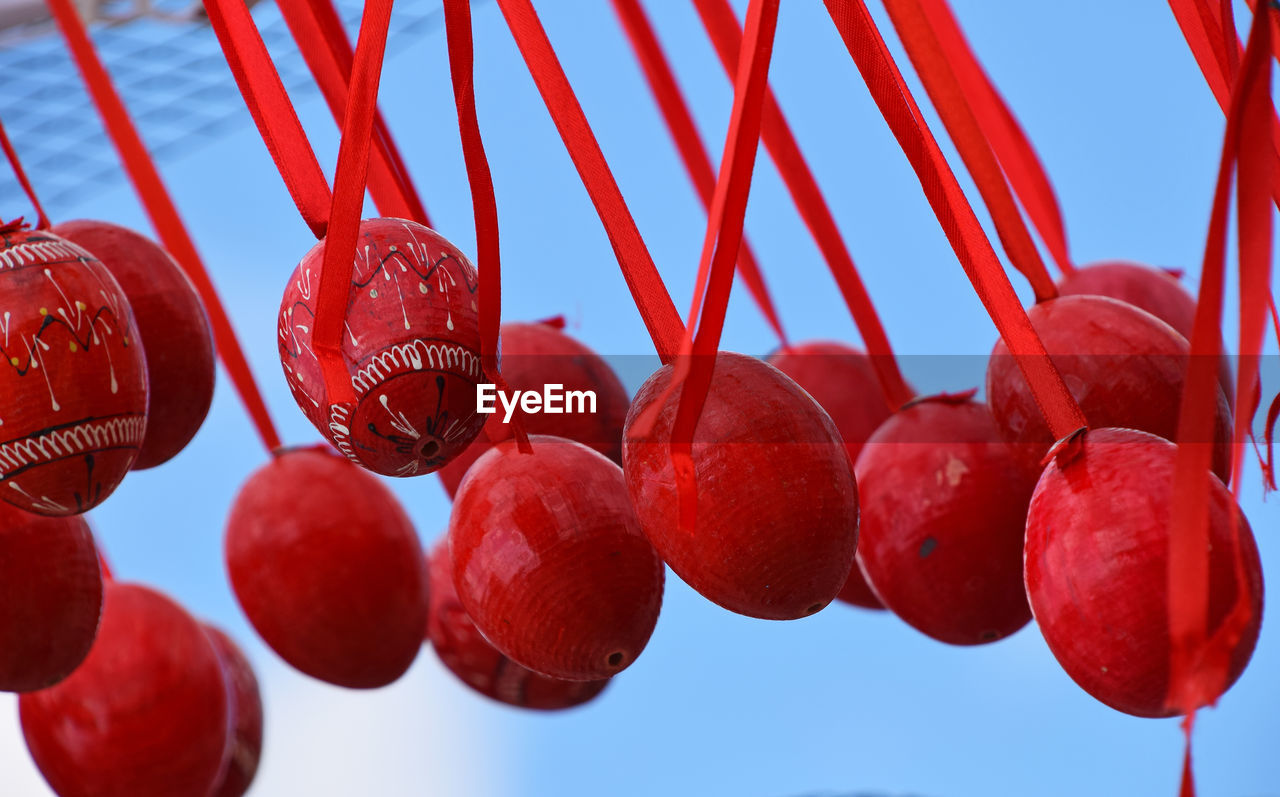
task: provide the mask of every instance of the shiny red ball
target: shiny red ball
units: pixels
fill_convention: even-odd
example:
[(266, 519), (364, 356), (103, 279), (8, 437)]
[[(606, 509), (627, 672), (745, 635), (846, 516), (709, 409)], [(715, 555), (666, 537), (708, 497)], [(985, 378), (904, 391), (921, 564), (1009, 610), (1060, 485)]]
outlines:
[[(1165, 717), (1178, 713), (1165, 707), (1170, 663), (1168, 556), (1176, 446), (1155, 436), (1127, 429), (1099, 429), (1086, 432), (1073, 453), (1050, 462), (1036, 487), (1027, 519), (1025, 580), (1031, 606), (1048, 646), (1068, 674), (1088, 693), (1116, 710), (1142, 717)], [(1228, 684), (1234, 683), (1250, 660), (1258, 637), (1264, 587), (1257, 548), (1247, 522), (1227, 489), (1211, 475), (1208, 629), (1217, 628), (1236, 601), (1239, 588), (1247, 590), (1253, 616), (1231, 655)], [(1231, 515), (1237, 519), (1246, 580), (1242, 585), (1235, 578), (1236, 545), (1231, 536)]]
[(918, 630), (942, 642), (959, 645), (981, 644), (1010, 636), (1032, 619), (1021, 576), (1025, 518), (1034, 482), (1000, 437), (988, 407), (965, 396), (939, 396), (919, 400), (901, 409), (872, 435), (856, 464), (862, 511), (857, 560), (869, 583), (890, 610)]
[[(891, 412), (882, 395), (871, 359), (867, 354), (841, 343), (815, 340), (780, 349), (768, 358), (768, 362), (791, 378), (817, 401), (833, 420), (843, 440), (851, 462), (855, 463), (864, 444)], [(859, 568), (854, 567), (837, 597), (845, 602), (865, 608), (880, 609), (884, 607), (868, 585)]]
[[(622, 430), (629, 404), (628, 393), (606, 361), (590, 349), (552, 326), (541, 323), (505, 323), (501, 332), (501, 374), (511, 389), (542, 392), (545, 385), (558, 384), (566, 391), (592, 391), (596, 397), (594, 411), (585, 413), (529, 413), (521, 416), (527, 433), (549, 435), (581, 442), (620, 464)], [(497, 403), (498, 412), (489, 416), (484, 430), (466, 450), (438, 471), (442, 483), (451, 497), (455, 495), (462, 478), (473, 463), (492, 446), (492, 441), (509, 439), (512, 434), (511, 426), (502, 422), (502, 405)]]
[(478, 434), (487, 417), (476, 413), (476, 385), (484, 381), (480, 361), (476, 269), (458, 249), (432, 230), (408, 220), (382, 218), (361, 221), (345, 319), (342, 347), (356, 403), (331, 403), (312, 344), (324, 243), (313, 246), (292, 274), (284, 292), (278, 320), (278, 350), (288, 383), (301, 410), (327, 440), (356, 464), (386, 476), (411, 476), (432, 472), (462, 452)]
[[(1168, 439), (1175, 437), (1189, 351), (1188, 341), (1160, 319), (1121, 301), (1099, 296), (1068, 296), (1036, 304), (1027, 312), (1032, 324), (1092, 428), (1115, 427), (1137, 429)], [(996, 343), (988, 364), (986, 380), (987, 399), (1003, 437), (1017, 446), (1029, 471), (1040, 472), (1040, 460), (1055, 440), (1017, 363), (1002, 340)], [(1214, 471), (1222, 477), (1229, 472), (1230, 408), (1219, 390), (1214, 442)]]
[(461, 604), (485, 638), (511, 659), (534, 671), (557, 678), (582, 681), (607, 679), (633, 663), (654, 630), (661, 605), (664, 579), (662, 563), (642, 533), (629, 503), (621, 469), (602, 455), (576, 442), (545, 436), (531, 436), (533, 453), (522, 454), (514, 442), (499, 443), (477, 461), (455, 498), (448, 528), (455, 584)]
[(676, 477), (670, 454), (671, 430), (681, 391), (677, 389), (661, 408), (651, 434), (641, 440), (633, 431), (637, 418), (663, 397), (672, 377), (672, 366), (665, 366), (648, 379), (634, 399), (624, 435), (624, 467), (629, 493), (644, 532), (667, 564), (696, 591), (728, 610), (763, 619), (794, 619), (818, 612), (835, 598), (850, 577), (858, 535), (858, 495), (852, 463), (833, 421), (800, 386), (776, 369), (760, 360), (731, 352), (718, 353), (707, 398), (691, 447), (697, 486), (697, 527), (691, 531), (680, 528)]
[(420, 648), (427, 609), (427, 574), (417, 534), (395, 497), (379, 480), (335, 454), (316, 449), (287, 451), (254, 473), (238, 494), (227, 521), (225, 552), (231, 583), (240, 605), (262, 639), (289, 664), (312, 677), (349, 688), (375, 688), (394, 682), (410, 667)]
[(94, 541), (86, 522), (79, 516), (51, 518), (33, 514), (0, 502), (0, 691), (24, 692), (45, 688), (67, 677), (88, 655), (98, 627), (103, 591), (103, 582)]
[(146, 361), (127, 297), (98, 258), (74, 243), (47, 232), (21, 229), (11, 223), (0, 228), (0, 294), (7, 301), (0, 313), (0, 498), (28, 511), (55, 516), (81, 513), (97, 505), (115, 490), (136, 459), (146, 430), (148, 397)]
[(194, 286), (171, 256), (155, 242), (129, 229), (103, 221), (79, 220), (55, 225), (50, 231), (94, 253), (117, 281), (130, 303), (145, 352), (150, 395), (145, 436), (133, 470), (153, 467), (171, 459), (189, 443), (202, 425), (212, 402), (215, 377), (214, 345), (207, 315)]
[(609, 680), (586, 681), (557, 679), (534, 672), (507, 657), (483, 637), (460, 602), (453, 581), (453, 569), (446, 537), (433, 548), (429, 557), (429, 569), (431, 576), (431, 596), (427, 635), (436, 653), (448, 669), (464, 683), (486, 697), (519, 708), (542, 710), (566, 709), (588, 702), (602, 692)]
[(223, 631), (206, 623), (204, 628), (217, 653), (228, 687), (231, 728), (231, 743), (228, 764), (219, 782), (212, 791), (212, 797), (241, 797), (248, 789), (256, 775), (263, 745), (263, 706), (258, 683), (250, 663), (236, 643)]
[(23, 694), (18, 702), (26, 745), (45, 779), (61, 797), (187, 797), (209, 794), (225, 768), (230, 745), (227, 689), (216, 652), (200, 624), (170, 598), (141, 585), (110, 582), (106, 585), (101, 628), (87, 659), (70, 677), (49, 689)]

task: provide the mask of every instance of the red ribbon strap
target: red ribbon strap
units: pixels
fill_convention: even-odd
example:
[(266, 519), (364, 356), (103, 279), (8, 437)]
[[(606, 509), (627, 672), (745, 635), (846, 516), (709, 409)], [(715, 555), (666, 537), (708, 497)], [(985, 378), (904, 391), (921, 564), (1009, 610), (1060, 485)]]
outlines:
[(915, 171), (930, 204), (969, 279), (1023, 373), (1050, 428), (1059, 439), (1086, 425), (1086, 420), (1042, 345), (968, 202), (919, 111), (863, 0), (825, 0), (828, 11), (882, 114)]
[(108, 133), (161, 241), (195, 286), (209, 315), (218, 354), (229, 374), (266, 448), (273, 452), (280, 448), (280, 441), (233, 328), (205, 267), (125, 107), (97, 53), (72, 0), (49, 0), (49, 6), (67, 42), (92, 98), (102, 117)]
[(37, 195), (28, 178), (18, 155), (6, 133), (2, 122), (0, 122), (0, 148), (2, 148), (21, 187), (28, 197), (37, 215), (37, 229), (45, 230), (49, 228), (50, 223)]

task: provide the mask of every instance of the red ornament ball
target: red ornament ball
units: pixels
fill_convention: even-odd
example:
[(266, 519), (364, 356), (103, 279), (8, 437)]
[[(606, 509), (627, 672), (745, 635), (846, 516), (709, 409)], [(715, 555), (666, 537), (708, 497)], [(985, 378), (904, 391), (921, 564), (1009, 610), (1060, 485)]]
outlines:
[(741, 614), (766, 619), (794, 619), (816, 613), (833, 600), (848, 580), (858, 539), (858, 495), (852, 463), (833, 421), (801, 387), (776, 369), (760, 360), (731, 352), (718, 353), (706, 402), (691, 444), (697, 486), (697, 527), (691, 531), (680, 528), (676, 478), (670, 454), (671, 431), (681, 390), (676, 390), (660, 409), (650, 434), (642, 439), (633, 432), (637, 419), (665, 395), (674, 369), (666, 365), (649, 378), (634, 399), (624, 435), (624, 468), (630, 496), (645, 533), (666, 563), (691, 587), (720, 606)]
[[(1032, 610), (1052, 653), (1074, 681), (1095, 698), (1117, 710), (1142, 717), (1165, 717), (1178, 713), (1164, 706), (1170, 675), (1168, 555), (1176, 446), (1152, 435), (1126, 429), (1096, 429), (1065, 445), (1063, 454), (1050, 462), (1036, 487), (1028, 513), (1024, 576)], [(1246, 520), (1223, 483), (1210, 475), (1210, 522), (1208, 630), (1216, 629), (1236, 602), (1239, 589), (1247, 590), (1252, 616), (1230, 658), (1227, 685), (1234, 683), (1250, 660), (1259, 634), (1264, 586), (1257, 548)], [(1246, 581), (1240, 585), (1235, 576), (1236, 543), (1231, 535), (1231, 515), (1237, 519)]]
[[(506, 323), (501, 328), (501, 374), (512, 390), (543, 392), (545, 385), (560, 385), (564, 391), (592, 391), (596, 397), (593, 412), (528, 413), (521, 416), (527, 433), (548, 435), (574, 440), (594, 449), (620, 464), (622, 428), (629, 405), (629, 395), (605, 360), (588, 348), (547, 323)], [(496, 441), (509, 439), (512, 435), (511, 425), (502, 421), (505, 411), (498, 401), (495, 414), (489, 416), (483, 432), (461, 454), (438, 471), (446, 491), (453, 497), (469, 467)]]
[(464, 683), (486, 697), (519, 708), (542, 710), (566, 709), (588, 702), (602, 692), (609, 680), (586, 681), (557, 679), (534, 672), (507, 657), (483, 637), (460, 602), (453, 581), (453, 571), (448, 542), (447, 537), (436, 544), (429, 557), (431, 584), (430, 609), (427, 635), (435, 651), (446, 667)]
[(306, 254), (288, 282), (279, 311), (279, 353), (288, 383), (301, 410), (327, 440), (357, 465), (387, 476), (412, 476), (434, 471), (462, 452), (478, 434), (487, 417), (476, 413), (476, 385), (484, 381), (480, 360), (476, 269), (461, 252), (436, 232), (408, 220), (382, 218), (361, 221), (346, 311), (342, 349), (356, 399), (355, 404), (331, 403), (312, 344), (324, 245), (321, 241)]
[(94, 541), (85, 520), (78, 516), (52, 518), (31, 514), (0, 501), (0, 691), (23, 692), (45, 688), (67, 677), (87, 657), (97, 631), (103, 595), (103, 582)]
[(186, 797), (209, 794), (226, 766), (229, 743), (228, 693), (216, 651), (200, 624), (176, 603), (158, 592), (139, 585), (111, 582), (106, 585), (101, 628), (87, 659), (70, 677), (49, 689), (23, 694), (19, 701), (22, 729), (32, 758), (54, 791), (63, 797)]
[(289, 664), (311, 677), (349, 688), (377, 688), (394, 682), (410, 667), (420, 648), (427, 610), (427, 574), (420, 544), (412, 525), (393, 494), (379, 480), (332, 453), (317, 448), (284, 452), (253, 474), (236, 497), (227, 522), (225, 552), (232, 587), (243, 610), (262, 639)]
[[(1119, 300), (1090, 295), (1064, 297), (1038, 303), (1027, 312), (1032, 324), (1092, 428), (1115, 427), (1137, 429), (1171, 440), (1176, 433), (1189, 349), (1186, 339), (1157, 317)], [(989, 361), (986, 378), (987, 400), (1004, 439), (1020, 444), (1016, 449), (1028, 470), (1039, 474), (1041, 459), (1055, 440), (1017, 363), (1002, 340), (996, 343)], [(1214, 472), (1225, 477), (1230, 471), (1231, 412), (1219, 390), (1214, 442)]]
[(83, 513), (113, 493), (137, 458), (147, 424), (148, 392), (146, 361), (127, 298), (116, 281), (96, 257), (76, 244), (45, 231), (23, 229), (12, 222), (0, 227), (0, 294), (7, 302), (0, 310), (0, 494), (0, 498), (28, 511), (55, 516)]
[[(788, 376), (813, 397), (832, 419), (843, 440), (851, 462), (856, 463), (862, 447), (875, 430), (892, 414), (883, 397), (870, 356), (858, 350), (838, 342), (813, 341), (782, 348), (768, 358), (768, 362)], [(879, 609), (885, 608), (868, 585), (859, 568), (853, 567), (838, 599), (864, 608)]]
[(263, 706), (257, 680), (249, 661), (236, 643), (223, 631), (206, 623), (204, 628), (214, 647), (227, 682), (232, 732), (228, 765), (220, 781), (212, 793), (212, 797), (241, 797), (248, 789), (256, 775), (263, 745)]
[(132, 468), (138, 470), (153, 467), (171, 459), (189, 443), (202, 425), (212, 402), (215, 377), (214, 346), (208, 318), (196, 290), (174, 259), (155, 242), (131, 230), (103, 221), (79, 220), (55, 225), (50, 231), (94, 253), (117, 281), (130, 303), (145, 352), (150, 398), (146, 428), (141, 450)]
[(514, 441), (499, 443), (477, 461), (456, 495), (448, 526), (454, 581), (461, 604), (485, 638), (509, 658), (538, 673), (567, 680), (592, 681), (607, 679), (631, 664), (642, 651), (654, 629), (661, 605), (664, 579), (662, 563), (642, 533), (628, 501), (621, 469), (602, 455), (576, 442), (545, 436), (531, 436), (533, 453), (521, 453)]
[(971, 393), (923, 398), (904, 407), (872, 434), (856, 464), (862, 511), (857, 560), (865, 576), (886, 607), (916, 629), (939, 641), (959, 645), (981, 644), (1008, 637), (1032, 619), (1021, 576), (1025, 519), (1034, 481), (1001, 439), (987, 405), (971, 400)]

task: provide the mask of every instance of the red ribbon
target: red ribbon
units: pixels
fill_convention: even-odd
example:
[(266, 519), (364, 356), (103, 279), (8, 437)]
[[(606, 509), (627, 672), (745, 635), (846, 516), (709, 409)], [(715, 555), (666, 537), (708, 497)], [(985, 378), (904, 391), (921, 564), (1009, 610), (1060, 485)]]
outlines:
[[(762, 120), (762, 138), (789, 191), (800, 214), (828, 265), (863, 339), (871, 358), (882, 393), (889, 407), (895, 410), (914, 396), (902, 375), (882, 324), (826, 201), (771, 90), (766, 89)], [(738, 54), (743, 35), (729, 0), (694, 0), (695, 5), (727, 73), (732, 76), (738, 68)]]
[(44, 230), (49, 228), (50, 223), (37, 195), (28, 178), (17, 153), (7, 135), (2, 122), (0, 122), (0, 148), (2, 148), (21, 187), (28, 197), (37, 215), (37, 222), (36, 229)]
[(882, 114), (912, 166), (946, 236), (979, 297), (1021, 369), (1054, 436), (1060, 439), (1088, 424), (1042, 345), (983, 231), (913, 99), (863, 0), (825, 0), (828, 11)]
[(195, 286), (209, 315), (217, 351), (266, 448), (273, 452), (280, 448), (280, 441), (233, 328), (205, 267), (123, 103), (98, 55), (72, 0), (48, 0), (49, 6), (62, 32), (127, 173), (163, 244)]

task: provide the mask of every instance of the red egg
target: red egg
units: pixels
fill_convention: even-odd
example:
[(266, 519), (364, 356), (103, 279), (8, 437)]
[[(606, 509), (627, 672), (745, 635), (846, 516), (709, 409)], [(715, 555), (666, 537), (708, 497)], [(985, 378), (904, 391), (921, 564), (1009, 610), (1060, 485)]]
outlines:
[(204, 421), (212, 401), (215, 376), (214, 347), (207, 314), (195, 288), (172, 257), (153, 241), (131, 230), (102, 221), (78, 220), (55, 225), (50, 231), (94, 253), (119, 284), (132, 309), (144, 350), (150, 394), (146, 430), (140, 453), (132, 468), (138, 470), (153, 467), (171, 459), (191, 441)]
[[(1076, 450), (1050, 462), (1035, 488), (1026, 524), (1025, 579), (1031, 607), (1048, 645), (1063, 668), (1089, 694), (1118, 711), (1145, 717), (1173, 716), (1164, 703), (1169, 686), (1170, 649), (1168, 591), (1168, 555), (1176, 446), (1155, 436), (1127, 429), (1098, 429), (1085, 433)], [(1231, 656), (1228, 685), (1237, 679), (1250, 659), (1258, 637), (1263, 599), (1263, 579), (1256, 545), (1246, 520), (1225, 486), (1211, 475), (1208, 629), (1216, 628), (1234, 605), (1240, 588), (1247, 590), (1253, 616)], [(1236, 545), (1231, 536), (1231, 515), (1237, 519), (1247, 582), (1240, 585), (1235, 576)]]
[[(1129, 303), (1163, 320), (1189, 341), (1192, 335), (1196, 305), (1195, 298), (1183, 288), (1174, 274), (1165, 270), (1123, 261), (1105, 261), (1084, 266), (1064, 275), (1058, 282), (1059, 295), (1099, 295), (1113, 298)], [(1233, 402), (1234, 386), (1230, 365), (1224, 357), (1220, 367), (1220, 382), (1229, 404)]]
[[(842, 343), (816, 341), (803, 343), (779, 350), (768, 358), (768, 362), (788, 376), (813, 397), (831, 418), (843, 439), (851, 462), (857, 462), (858, 455), (867, 440), (891, 412), (882, 395), (871, 359), (868, 355)], [(884, 607), (867, 584), (859, 568), (854, 567), (837, 598), (865, 608), (880, 609)]]
[(229, 763), (219, 783), (215, 787), (211, 797), (240, 797), (247, 791), (255, 776), (261, 754), (263, 739), (263, 707), (257, 679), (249, 662), (237, 644), (223, 631), (206, 623), (204, 628), (217, 653), (228, 687), (231, 726), (232, 730)]
[[(543, 323), (508, 323), (502, 325), (501, 342), (502, 350), (501, 373), (511, 390), (543, 392), (546, 385), (559, 385), (565, 391), (591, 391), (595, 397), (592, 411), (553, 413), (543, 412), (522, 414), (526, 433), (550, 435), (581, 442), (620, 464), (622, 428), (629, 405), (628, 394), (608, 364), (596, 353), (554, 327)], [(495, 414), (489, 416), (484, 430), (467, 449), (437, 472), (451, 498), (470, 466), (492, 446), (492, 441), (509, 439), (512, 434), (511, 425), (502, 422), (504, 411), (501, 403), (497, 401)]]
[(676, 481), (670, 453), (671, 430), (681, 390), (675, 391), (658, 413), (651, 434), (642, 440), (632, 431), (637, 418), (662, 397), (673, 375), (669, 365), (650, 376), (634, 399), (624, 435), (624, 466), (629, 493), (644, 532), (667, 564), (696, 591), (728, 610), (763, 619), (793, 619), (816, 613), (836, 597), (850, 576), (858, 535), (858, 494), (852, 464), (833, 421), (801, 387), (776, 369), (760, 360), (731, 352), (719, 352), (707, 398), (691, 447), (697, 483), (697, 527), (691, 531), (680, 529)]
[(454, 579), (460, 602), (486, 639), (508, 657), (534, 671), (557, 678), (584, 681), (605, 680), (631, 664), (642, 651), (654, 629), (661, 605), (664, 579), (662, 563), (642, 533), (628, 501), (621, 468), (602, 455), (576, 442), (545, 436), (531, 436), (533, 453), (523, 454), (512, 440), (498, 444), (477, 461), (456, 495), (448, 527)]
[(361, 221), (341, 346), (356, 399), (354, 404), (330, 402), (312, 344), (315, 311), (324, 251), (323, 241), (310, 250), (292, 274), (283, 296), (278, 323), (279, 353), (288, 383), (301, 410), (326, 439), (356, 464), (386, 476), (412, 476), (434, 471), (462, 452), (481, 429), (487, 416), (476, 414), (476, 385), (484, 381), (479, 352), (476, 269), (459, 250), (434, 231), (410, 221), (381, 218)]
[(104, 584), (93, 539), (86, 522), (79, 516), (53, 518), (32, 514), (0, 502), (0, 691), (26, 692), (47, 687), (67, 677), (87, 657), (98, 627)]
[(409, 668), (419, 651), (427, 613), (427, 573), (417, 535), (394, 495), (377, 479), (334, 454), (317, 448), (284, 452), (251, 476), (234, 501), (226, 527), (225, 552), (230, 580), (239, 603), (260, 636), (284, 660), (305, 674), (337, 685), (352, 688), (375, 688), (394, 682)]
[(446, 667), (464, 683), (479, 693), (497, 701), (520, 708), (547, 710), (567, 709), (590, 701), (604, 689), (610, 680), (585, 681), (556, 679), (534, 672), (507, 657), (483, 637), (460, 602), (453, 581), (453, 570), (446, 537), (434, 547), (429, 557), (431, 592), (427, 635), (435, 651)]
[[(1028, 312), (1029, 319), (1092, 428), (1115, 427), (1138, 429), (1168, 439), (1175, 437), (1189, 351), (1187, 340), (1160, 319), (1124, 302), (1099, 296), (1068, 296), (1035, 304)], [(1004, 439), (1021, 444), (1016, 448), (1029, 472), (1040, 472), (1040, 460), (1054, 440), (1019, 366), (1002, 341), (997, 341), (988, 364), (986, 380), (987, 400)], [(1231, 413), (1220, 390), (1215, 427), (1214, 471), (1223, 477), (1230, 470)]]
[(146, 361), (127, 298), (106, 268), (87, 250), (48, 232), (21, 229), (11, 222), (0, 231), (0, 347), (0, 498), (28, 511), (55, 516), (81, 513), (100, 503), (117, 487), (136, 459), (145, 434), (148, 396)]
[(963, 395), (927, 397), (904, 407), (878, 428), (867, 442), (856, 465), (862, 512), (857, 558), (862, 571), (884, 605), (916, 629), (940, 641), (958, 645), (982, 644), (1009, 636), (1031, 620), (1022, 578), (1023, 531), (1034, 479), (1001, 440), (988, 407)]
[(87, 659), (70, 677), (51, 688), (21, 695), (19, 703), (23, 733), (32, 758), (54, 791), (63, 797), (185, 797), (209, 794), (225, 768), (230, 744), (227, 688), (215, 649), (199, 623), (168, 597), (141, 585), (112, 582), (106, 584), (101, 628)]

